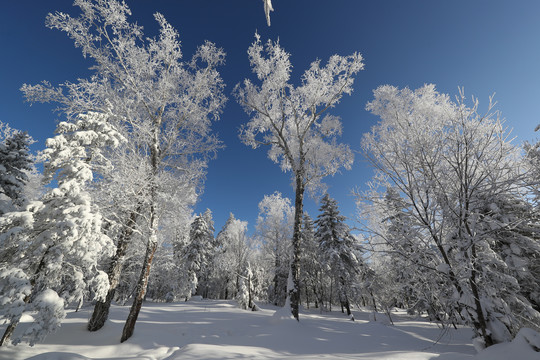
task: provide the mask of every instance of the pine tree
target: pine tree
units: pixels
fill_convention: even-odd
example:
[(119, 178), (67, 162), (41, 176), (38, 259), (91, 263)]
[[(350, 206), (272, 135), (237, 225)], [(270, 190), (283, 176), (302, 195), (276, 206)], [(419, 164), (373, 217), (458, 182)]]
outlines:
[(278, 306), (284, 306), (287, 295), (287, 282), (289, 271), (291, 256), (291, 244), (294, 216), (294, 208), (292, 207), (288, 198), (283, 198), (280, 192), (276, 192), (271, 195), (265, 195), (258, 205), (259, 209), (259, 215), (257, 219), (256, 232), (255, 236), (260, 243), (262, 248), (262, 255), (268, 276), (267, 275), (269, 291), (268, 295), (269, 301)]
[[(10, 338), (24, 311), (36, 311), (35, 324), (26, 330), (14, 343), (27, 339), (31, 345), (42, 339), (48, 333), (56, 329), (65, 315), (64, 306), (73, 303), (78, 305), (91, 293), (96, 300), (105, 297), (109, 284), (106, 274), (98, 269), (98, 260), (112, 251), (112, 241), (102, 232), (102, 219), (98, 209), (94, 206), (86, 188), (93, 178), (92, 159), (101, 159), (102, 147), (117, 146), (123, 139), (109, 123), (110, 114), (89, 113), (80, 115), (75, 123), (61, 122), (57, 129), (58, 135), (47, 140), (44, 156), (47, 161), (45, 165), (45, 174), (49, 180), (56, 179), (57, 186), (45, 194), (39, 203), (30, 203), (23, 212), (8, 214), (3, 219), (11, 219), (0, 241), (17, 243), (19, 251), (11, 262), (2, 265), (0, 282), (2, 286), (0, 292), (0, 303), (8, 303), (9, 323), (0, 344), (5, 344)], [(21, 223), (26, 224), (24, 230), (20, 231)], [(15, 306), (17, 311), (10, 311)]]
[(214, 225), (211, 212), (208, 208), (203, 215), (201, 214), (196, 217), (191, 225), (190, 232), (190, 237), (189, 244), (185, 247), (184, 261), (190, 288), (190, 292), (189, 296), (196, 294), (204, 295), (204, 290), (205, 282), (200, 281), (201, 279), (207, 282), (209, 270), (211, 266), (211, 261), (215, 252)]
[(315, 235), (319, 243), (319, 248), (324, 266), (331, 273), (337, 287), (338, 298), (342, 307), (346, 307), (347, 315), (351, 315), (349, 300), (349, 293), (353, 278), (359, 264), (354, 238), (351, 234), (349, 228), (345, 222), (345, 217), (340, 215), (336, 201), (326, 194), (321, 200), (320, 214), (315, 222), (317, 226), (317, 230)]
[[(13, 205), (19, 207), (25, 202), (24, 186), (28, 179), (27, 172), (31, 171), (33, 162), (29, 150), (29, 146), (32, 141), (31, 137), (25, 132), (15, 131), (0, 144), (0, 189), (11, 201)], [(0, 207), (0, 214), (4, 211)]]
[(315, 225), (310, 216), (306, 213), (304, 213), (302, 228), (302, 243), (300, 263), (303, 270), (301, 274), (301, 287), (303, 288), (306, 299), (306, 304), (308, 309), (312, 300), (316, 308), (320, 306), (322, 293), (322, 272), (318, 242), (315, 233)]

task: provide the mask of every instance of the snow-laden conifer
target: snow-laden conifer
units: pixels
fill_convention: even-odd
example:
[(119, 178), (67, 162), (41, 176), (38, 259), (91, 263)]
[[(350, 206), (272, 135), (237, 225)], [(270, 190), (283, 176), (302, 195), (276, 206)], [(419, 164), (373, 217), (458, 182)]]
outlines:
[(189, 297), (196, 294), (200, 279), (207, 279), (209, 270), (212, 265), (211, 262), (215, 252), (214, 225), (211, 212), (208, 208), (203, 215), (201, 214), (196, 217), (190, 227), (189, 242), (184, 250), (184, 264), (187, 274), (187, 279), (189, 286)]
[(25, 186), (28, 181), (28, 174), (32, 169), (33, 161), (29, 149), (29, 145), (33, 142), (31, 137), (25, 132), (17, 131), (12, 129), (6, 124), (0, 123), (0, 135), (2, 136), (0, 146), (0, 192), (10, 200), (6, 203), (0, 197), (0, 214), (13, 210), (13, 206), (18, 207), (22, 206), (26, 199), (24, 191)]
[(342, 307), (346, 307), (347, 315), (351, 315), (349, 297), (354, 275), (358, 272), (359, 259), (357, 258), (358, 248), (355, 243), (355, 238), (351, 235), (350, 230), (345, 221), (345, 217), (339, 213), (337, 202), (326, 193), (321, 200), (320, 212), (315, 223), (317, 227), (315, 234), (319, 244), (320, 257), (322, 261), (324, 269), (330, 273), (335, 284), (338, 299)]
[[(41, 340), (51, 331), (57, 328), (65, 315), (64, 307), (69, 304), (79, 305), (87, 295), (92, 294), (94, 299), (100, 299), (105, 295), (109, 285), (107, 278), (98, 268), (98, 260), (112, 251), (112, 240), (102, 232), (102, 218), (97, 208), (93, 204), (87, 189), (93, 178), (92, 165), (94, 161), (100, 161), (104, 148), (116, 146), (125, 139), (109, 123), (110, 114), (91, 112), (79, 115), (76, 122), (61, 122), (57, 128), (57, 135), (46, 142), (47, 147), (43, 152), (46, 178), (50, 181), (55, 180), (56, 186), (47, 192), (38, 202), (30, 203), (24, 211), (9, 214), (1, 219), (8, 230), (2, 236), (3, 245), (17, 243), (17, 249), (11, 261), (2, 264), (2, 277), (1, 302), (8, 305), (6, 309), (11, 316), (7, 318), (9, 324), (2, 339), (2, 344), (9, 340), (24, 311), (35, 311), (35, 323), (12, 342), (17, 343), (25, 339), (31, 344)], [(17, 307), (13, 312), (10, 307)], [(10, 303), (9, 298), (16, 300)]]

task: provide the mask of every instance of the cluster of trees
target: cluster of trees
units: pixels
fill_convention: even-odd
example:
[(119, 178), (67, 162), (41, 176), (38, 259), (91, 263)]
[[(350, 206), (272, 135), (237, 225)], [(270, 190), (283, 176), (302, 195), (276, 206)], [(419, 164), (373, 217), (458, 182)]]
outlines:
[[(64, 31), (94, 64), (89, 78), (53, 86), (47, 82), (35, 85), (24, 85), (21, 89), (28, 102), (53, 102), (66, 119), (58, 125), (55, 137), (48, 139), (40, 157), (44, 164), (43, 181), (50, 185), (26, 200), (24, 186), (33, 167), (27, 150), (31, 139), (19, 131), (5, 138), (1, 149), (9, 159), (2, 163), (2, 192), (6, 198), (2, 205), (0, 291), (7, 328), (0, 343), (9, 342), (23, 313), (31, 311), (36, 313), (34, 325), (12, 339), (15, 343), (24, 340), (34, 344), (59, 325), (65, 314), (65, 307), (72, 304), (79, 308), (85, 299), (95, 301), (95, 307), (88, 324), (89, 331), (99, 330), (105, 324), (112, 301), (133, 302), (120, 341), (125, 341), (131, 336), (147, 290), (154, 298), (186, 296), (199, 292), (210, 297), (237, 297), (245, 307), (253, 307), (252, 301), (263, 291), (263, 278), (250, 265), (251, 238), (246, 236), (247, 223), (231, 218), (215, 239), (210, 211), (192, 219), (191, 210), (201, 191), (206, 165), (222, 144), (211, 132), (211, 123), (219, 118), (226, 99), (218, 67), (224, 63), (225, 53), (209, 41), (201, 45), (190, 60), (184, 61), (178, 34), (160, 13), (154, 14), (160, 30), (156, 38), (145, 37), (142, 27), (129, 21), (130, 10), (124, 2), (113, 0), (76, 0), (80, 12), (77, 18), (61, 12), (47, 15), (46, 26)], [(347, 145), (334, 145), (341, 128), (338, 118), (321, 115), (337, 103), (343, 94), (352, 92), (353, 75), (363, 67), (361, 55), (332, 57), (325, 68), (317, 60), (304, 75), (303, 85), (296, 88), (288, 82), (291, 68), (288, 54), (276, 43), (268, 42), (265, 51), (258, 35), (248, 51), (253, 69), (263, 83), (260, 88), (248, 80), (235, 88), (235, 95), (250, 113), (257, 112), (240, 134), (247, 145), (271, 144), (271, 158), (293, 173), (296, 183), (293, 241), (288, 245), (289, 230), (280, 229), (273, 246), (264, 243), (264, 252), (278, 269), (273, 277), (273, 301), (280, 304), (289, 297), (293, 314), (298, 318), (300, 245), (304, 189), (317, 187), (324, 175), (333, 174), (342, 166), (350, 168), (352, 157)], [(274, 205), (267, 203), (260, 222), (260, 237), (270, 236), (262, 229), (273, 215)], [(164, 274), (176, 274), (183, 276), (169, 276), (177, 282), (166, 281)], [(288, 203), (287, 215), (281, 221), (290, 221), (290, 207)], [(151, 277), (152, 266), (159, 268)], [(266, 1), (267, 14), (272, 2)]]
[[(38, 159), (44, 163), (43, 175), (37, 174), (28, 148), (33, 139), (0, 123), (0, 301), (6, 326), (0, 343), (28, 341), (31, 345), (59, 326), (69, 305), (79, 308), (87, 300), (95, 304), (87, 329), (95, 332), (105, 324), (112, 301), (132, 304), (120, 341), (131, 337), (144, 298), (168, 302), (198, 295), (208, 298), (237, 299), (242, 308), (256, 310), (256, 300), (289, 307), (294, 318), (299, 319), (299, 303), (330, 310), (334, 304), (350, 315), (352, 306), (369, 306), (386, 311), (398, 305), (447, 325), (466, 324), (475, 330), (480, 347), (511, 339), (524, 326), (538, 329), (540, 321), (540, 250), (538, 218), (540, 151), (534, 146), (517, 147), (508, 140), (509, 133), (490, 105), (485, 115), (479, 114), (477, 101), (468, 106), (462, 94), (455, 102), (429, 85), (415, 91), (386, 86), (377, 89), (367, 109), (382, 119), (361, 141), (365, 155), (377, 171), (369, 191), (357, 195), (365, 232), (353, 237), (335, 201), (327, 194), (321, 199), (320, 213), (314, 221), (303, 209), (304, 193), (325, 193), (323, 178), (353, 166), (353, 154), (347, 145), (336, 142), (342, 131), (340, 119), (327, 113), (346, 94), (351, 94), (355, 75), (363, 68), (362, 55), (332, 56), (324, 66), (317, 60), (304, 73), (299, 87), (290, 83), (290, 55), (276, 42), (262, 43), (258, 34), (247, 52), (257, 83), (247, 79), (232, 92), (251, 118), (240, 130), (240, 139), (250, 147), (269, 146), (269, 158), (291, 174), (295, 193), (294, 204), (277, 192), (261, 199), (255, 234), (248, 236), (247, 223), (231, 215), (216, 237), (211, 210), (195, 216), (191, 212), (201, 192), (207, 163), (222, 145), (210, 130), (212, 121), (218, 120), (226, 100), (218, 67), (224, 63), (225, 53), (209, 41), (200, 46), (190, 60), (183, 60), (178, 34), (161, 14), (154, 14), (160, 30), (156, 38), (146, 38), (141, 27), (128, 21), (130, 11), (125, 3), (114, 0), (76, 0), (81, 12), (77, 18), (60, 12), (48, 15), (46, 25), (65, 32), (94, 64), (92, 77), (54, 86), (46, 82), (21, 88), (29, 102), (54, 102), (65, 116)], [(33, 312), (35, 322), (23, 332), (14, 332), (24, 312)], [(265, 1), (266, 15), (272, 10), (271, 1)], [(36, 186), (41, 179), (48, 187)]]
[(371, 189), (357, 196), (368, 228), (367, 239), (371, 247), (371, 267), (374, 272), (373, 291), (384, 306), (401, 306), (416, 312), (427, 312), (432, 319), (448, 324), (465, 324), (475, 329), (477, 346), (482, 347), (509, 340), (523, 327), (540, 328), (540, 252), (538, 206), (538, 148), (533, 146), (521, 148), (510, 141), (510, 133), (490, 103), (485, 113), (480, 113), (475, 99), (468, 105), (462, 91), (454, 102), (446, 95), (438, 93), (433, 85), (427, 85), (414, 91), (384, 85), (374, 91), (374, 98), (366, 108), (382, 120), (363, 136), (362, 144), (366, 157), (376, 170)]

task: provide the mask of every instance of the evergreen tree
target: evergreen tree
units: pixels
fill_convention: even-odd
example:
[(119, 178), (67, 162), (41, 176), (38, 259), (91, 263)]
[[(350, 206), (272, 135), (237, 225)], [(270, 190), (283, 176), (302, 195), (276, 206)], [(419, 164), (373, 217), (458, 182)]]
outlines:
[(207, 281), (209, 270), (211, 266), (211, 261), (215, 252), (214, 225), (211, 212), (208, 208), (204, 214), (197, 216), (191, 225), (190, 232), (190, 241), (185, 250), (184, 258), (188, 281), (190, 288), (190, 292), (189, 296), (196, 294), (204, 295), (204, 289), (205, 283), (199, 280)]
[[(0, 144), (0, 191), (11, 199), (12, 205), (21, 206), (24, 202), (25, 198), (24, 191), (24, 186), (28, 179), (27, 172), (32, 170), (32, 161), (29, 150), (29, 146), (32, 141), (31, 137), (25, 132), (15, 131)], [(0, 214), (8, 209), (0, 209)]]
[(9, 325), (2, 338), (0, 345), (5, 344), (10, 338), (24, 311), (34, 311), (35, 324), (26, 330), (14, 343), (27, 339), (31, 345), (44, 338), (46, 334), (56, 329), (65, 315), (64, 306), (73, 303), (79, 306), (84, 298), (90, 294), (97, 299), (103, 298), (108, 290), (109, 283), (106, 274), (98, 269), (98, 260), (112, 250), (112, 241), (102, 232), (102, 217), (92, 202), (86, 186), (93, 180), (92, 159), (100, 159), (103, 147), (118, 145), (123, 139), (109, 123), (110, 114), (90, 113), (80, 115), (76, 123), (63, 122), (58, 125), (56, 137), (47, 140), (44, 156), (47, 161), (45, 165), (45, 174), (49, 180), (55, 179), (58, 185), (45, 194), (40, 202), (29, 204), (24, 211), (6, 214), (1, 220), (6, 229), (0, 238), (0, 244), (9, 246), (15, 244), (19, 250), (10, 262), (3, 264), (0, 269), (0, 303), (9, 305), (7, 309)]
[(358, 270), (359, 262), (357, 256), (357, 249), (354, 238), (351, 234), (349, 228), (345, 222), (345, 217), (340, 215), (336, 201), (326, 194), (321, 200), (320, 213), (316, 220), (317, 230), (315, 235), (318, 240), (322, 261), (326, 269), (331, 273), (337, 287), (338, 298), (342, 307), (346, 307), (347, 315), (351, 315), (349, 300), (349, 293), (354, 275)]
[(309, 308), (311, 302), (313, 301), (316, 308), (318, 307), (322, 300), (322, 271), (317, 237), (315, 235), (315, 225), (310, 216), (306, 213), (304, 213), (302, 228), (302, 242), (300, 263), (303, 270), (301, 274), (301, 288), (303, 288), (307, 307)]

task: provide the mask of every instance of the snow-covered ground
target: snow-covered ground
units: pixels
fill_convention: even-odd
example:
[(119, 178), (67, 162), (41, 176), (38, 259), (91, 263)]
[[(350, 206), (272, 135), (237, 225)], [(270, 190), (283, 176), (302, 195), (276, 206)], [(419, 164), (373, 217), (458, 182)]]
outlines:
[(472, 332), (468, 329), (451, 329), (441, 330), (437, 325), (399, 313), (393, 314), (394, 326), (368, 320), (372, 316), (367, 312), (356, 312), (354, 322), (338, 312), (320, 314), (317, 310), (303, 310), (300, 323), (287, 316), (279, 316), (284, 313), (269, 306), (262, 306), (262, 311), (252, 312), (239, 309), (234, 301), (215, 301), (197, 300), (180, 303), (145, 303), (137, 321), (134, 336), (122, 344), (118, 343), (129, 307), (113, 306), (110, 319), (101, 331), (90, 333), (84, 328), (93, 308), (84, 308), (78, 312), (70, 312), (59, 331), (48, 336), (44, 343), (31, 347), (24, 344), (0, 348), (0, 359), (64, 360), (73, 359), (166, 359), (170, 360), (233, 359), (410, 359), (418, 360), (423, 359), (453, 360), (458, 359), (506, 359), (517, 360), (540, 359), (540, 353), (535, 352), (526, 344), (516, 341), (511, 344), (497, 345), (477, 355), (471, 343)]

